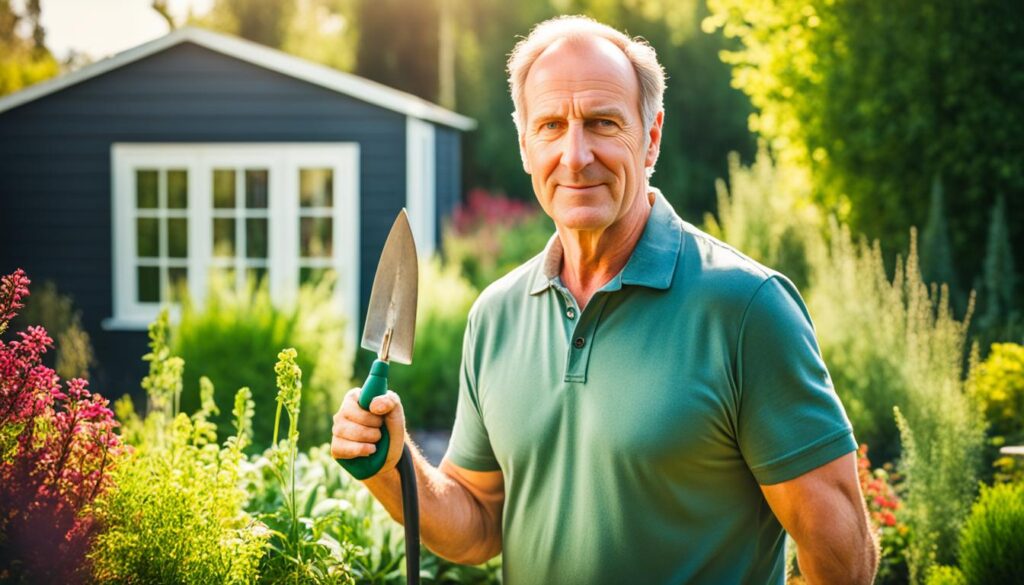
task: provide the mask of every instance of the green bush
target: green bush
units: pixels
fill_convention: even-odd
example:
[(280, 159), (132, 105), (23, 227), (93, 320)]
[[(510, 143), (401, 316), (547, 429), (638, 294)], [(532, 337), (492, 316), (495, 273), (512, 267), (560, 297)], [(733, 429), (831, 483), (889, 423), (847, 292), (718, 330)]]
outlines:
[(166, 310), (151, 327), (150, 373), (144, 381), (150, 401), (150, 412), (143, 421), (135, 413), (128, 398), (118, 403), (118, 413), (125, 428), (122, 436), (135, 450), (119, 462), (113, 473), (114, 488), (104, 493), (91, 508), (101, 529), (89, 554), (96, 581), (126, 583), (255, 583), (258, 563), (264, 552), (266, 531), (243, 510), (247, 495), (239, 485), (239, 468), (245, 454), (241, 453), (250, 435), (252, 404), (248, 390), (243, 388), (236, 394), (233, 413), (236, 432), (220, 448), (216, 442), (216, 428), (209, 420), (217, 411), (212, 384), (206, 378), (201, 381), (201, 408), (191, 416), (176, 411), (181, 385), (182, 360), (171, 356), (167, 346), (167, 315)]
[(456, 210), (453, 222), (445, 226), (443, 241), (443, 255), (446, 263), (457, 266), (459, 271), (477, 290), (481, 290), (522, 263), (541, 252), (555, 230), (552, 221), (538, 208), (498, 195), (493, 195), (481, 190), (475, 190), (470, 193), (468, 202)]
[(13, 329), (22, 330), (31, 325), (43, 326), (56, 342), (54, 350), (44, 357), (44, 363), (51, 365), (62, 378), (69, 379), (79, 377), (88, 379), (90, 368), (95, 365), (94, 352), (89, 335), (84, 329), (81, 322), (81, 312), (75, 309), (73, 301), (69, 295), (61, 294), (52, 281), (48, 281), (32, 293), (33, 301), (12, 321)]
[[(333, 300), (330, 280), (301, 287), (296, 300), (283, 306), (273, 305), (265, 284), (237, 291), (222, 280), (214, 278), (201, 309), (188, 300), (184, 302), (180, 320), (172, 333), (172, 349), (188, 363), (184, 378), (186, 387), (194, 387), (201, 373), (209, 377), (222, 391), (214, 397), (220, 403), (231, 399), (226, 389), (244, 386), (251, 388), (255, 403), (261, 411), (272, 409), (276, 389), (267, 373), (274, 367), (273, 358), (281, 347), (295, 347), (298, 352), (298, 364), (305, 374), (306, 384), (300, 427), (305, 446), (320, 443), (330, 437), (332, 417), (351, 381), (353, 351), (344, 340), (346, 323)], [(253, 423), (253, 450), (262, 450), (270, 445), (273, 428), (269, 417), (259, 417)], [(226, 416), (213, 416), (222, 437), (229, 432), (230, 422)], [(184, 394), (182, 408), (188, 410), (198, 407), (194, 396)]]
[(443, 266), (436, 257), (420, 265), (420, 281), (415, 346), (412, 366), (395, 364), (389, 371), (389, 385), (400, 394), (407, 419), (409, 428), (452, 428), (458, 393), (462, 343), (469, 310), (478, 293), (459, 273), (454, 265)]
[(809, 277), (808, 247), (820, 240), (822, 222), (819, 211), (809, 198), (809, 190), (803, 175), (773, 163), (766, 146), (762, 143), (755, 161), (750, 167), (742, 167), (738, 154), (730, 153), (728, 183), (721, 179), (717, 182), (718, 198), (717, 219), (708, 213), (705, 217), (705, 230), (710, 234), (729, 243), (754, 259), (785, 274), (801, 289), (807, 288)]
[(947, 566), (937, 566), (929, 572), (926, 585), (967, 585), (963, 575), (958, 568)]
[(1003, 584), (1007, 585), (1024, 583), (1024, 490), (1024, 484), (1001, 484), (993, 487), (983, 487), (979, 499), (974, 505), (960, 535), (959, 544), (959, 564), (967, 585)]
[(971, 368), (967, 385), (969, 391), (984, 410), (989, 427), (989, 448), (986, 454), (986, 462), (995, 465), (994, 480), (999, 481), (1010, 481), (1016, 478), (1024, 478), (1024, 472), (1019, 461), (1010, 456), (1000, 456), (999, 449), (1005, 445), (1024, 445), (1024, 346), (1010, 343), (993, 343), (988, 357), (982, 362), (976, 361)]

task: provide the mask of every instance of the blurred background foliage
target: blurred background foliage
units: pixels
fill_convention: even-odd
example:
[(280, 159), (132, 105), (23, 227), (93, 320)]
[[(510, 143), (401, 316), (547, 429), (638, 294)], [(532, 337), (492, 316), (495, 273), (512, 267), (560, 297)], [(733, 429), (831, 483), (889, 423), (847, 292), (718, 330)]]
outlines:
[[(933, 262), (928, 248), (921, 249), (924, 265), (933, 267), (929, 280), (960, 275), (950, 286), (963, 291), (977, 285), (983, 268), (977, 260), (990, 225), (990, 215), (1002, 196), (1007, 200), (999, 213), (1015, 219), (1024, 215), (1024, 113), (1019, 96), (1024, 95), (1024, 45), (1019, 42), (1024, 4), (1010, 0), (914, 2), (819, 0), (796, 2), (766, 2), (758, 0), (707, 0), (713, 14), (702, 23), (706, 31), (720, 31), (743, 46), (722, 55), (732, 66), (733, 84), (750, 97), (758, 112), (751, 117), (751, 129), (769, 142), (781, 161), (809, 171), (814, 198), (857, 232), (880, 240), (888, 258), (907, 247), (909, 225), (923, 226), (929, 216), (929, 195), (937, 182), (945, 188), (945, 206), (933, 213), (947, 217), (951, 258)], [(1009, 239), (1017, 250), (1024, 244), (1024, 221), (1011, 221)], [(935, 266), (951, 260), (951, 266)]]
[[(333, 279), (327, 277), (318, 283), (304, 284), (293, 301), (283, 306), (273, 305), (265, 282), (258, 284), (250, 282), (239, 290), (222, 278), (212, 278), (202, 308), (195, 306), (185, 297), (180, 317), (171, 330), (170, 350), (187, 364), (183, 378), (185, 391), (181, 395), (181, 411), (190, 412), (200, 407), (198, 389), (201, 375), (208, 377), (215, 388), (214, 400), (221, 405), (230, 404), (239, 388), (249, 387), (257, 409), (268, 412), (273, 408), (277, 391), (271, 376), (277, 351), (285, 347), (293, 347), (300, 353), (297, 362), (303, 373), (303, 402), (299, 420), (303, 447), (321, 443), (331, 434), (332, 417), (350, 384), (354, 349), (345, 337), (347, 322), (332, 298)], [(270, 416), (254, 419), (252, 431), (252, 450), (259, 451), (271, 445), (274, 423)], [(217, 426), (220, 439), (232, 434), (232, 414), (226, 408), (208, 418)]]

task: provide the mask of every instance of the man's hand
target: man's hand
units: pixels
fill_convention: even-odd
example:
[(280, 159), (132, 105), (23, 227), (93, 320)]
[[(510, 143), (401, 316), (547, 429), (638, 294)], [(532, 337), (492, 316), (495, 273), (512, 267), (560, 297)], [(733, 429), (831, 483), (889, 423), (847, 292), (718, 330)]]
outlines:
[(390, 437), (390, 447), (383, 466), (376, 476), (380, 475), (395, 468), (402, 453), (405, 437), (405, 423), (404, 412), (398, 395), (390, 390), (384, 395), (374, 398), (371, 402), (369, 411), (363, 410), (358, 401), (362, 388), (353, 388), (345, 394), (342, 405), (333, 418), (331, 453), (335, 459), (351, 459), (369, 455), (376, 451), (376, 443), (382, 438), (381, 428), (385, 423)]

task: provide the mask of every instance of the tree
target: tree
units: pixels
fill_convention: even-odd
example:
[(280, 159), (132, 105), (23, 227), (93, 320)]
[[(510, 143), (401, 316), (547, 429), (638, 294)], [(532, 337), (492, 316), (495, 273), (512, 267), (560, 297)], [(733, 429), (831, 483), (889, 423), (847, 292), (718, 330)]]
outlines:
[[(815, 198), (870, 238), (880, 238), (889, 253), (906, 248), (908, 226), (921, 224), (927, 215), (927, 191), (932, 178), (941, 172), (947, 192), (957, 196), (947, 200), (955, 265), (960, 274), (970, 276), (980, 271), (972, 245), (985, 237), (987, 213), (997, 193), (1006, 193), (1009, 217), (1024, 214), (1024, 166), (1019, 163), (1024, 146), (1024, 109), (1019, 106), (1024, 90), (1024, 46), (1019, 41), (1019, 27), (1024, 18), (1024, 4), (1015, 0), (982, 0), (978, 2), (890, 0), (810, 0), (798, 3), (761, 0), (708, 0), (712, 15), (704, 26), (741, 41), (742, 47), (723, 56), (733, 68), (733, 83), (749, 95), (757, 110), (750, 127), (766, 138), (784, 161), (797, 163), (813, 176)], [(1010, 222), (1010, 239), (1017, 247), (1024, 245), (1024, 222)]]
[[(41, 9), (39, 0), (27, 0), (23, 13), (18, 13), (11, 4), (10, 0), (0, 0), (0, 95), (4, 95), (57, 75), (61, 67), (45, 45), (45, 32), (40, 19)], [(27, 38), (20, 31), (27, 28), (32, 32)]]
[(1016, 296), (1017, 285), (1015, 268), (1006, 217), (1006, 200), (1001, 195), (992, 209), (984, 265), (981, 301), (983, 305), (983, 311), (978, 325), (991, 336), (1006, 339), (1006, 334), (1011, 333), (1020, 318)]
[(962, 297), (953, 263), (948, 224), (946, 216), (942, 180), (937, 176), (933, 179), (928, 219), (922, 232), (921, 257), (921, 272), (925, 283), (941, 285), (945, 283), (949, 287), (951, 296), (958, 309), (963, 310)]
[(666, 119), (660, 158), (652, 183), (660, 188), (683, 215), (696, 220), (715, 208), (715, 180), (728, 172), (727, 154), (735, 150), (749, 160), (755, 151), (755, 143), (745, 123), (751, 108), (748, 98), (729, 85), (729, 68), (719, 61), (718, 53), (732, 44), (721, 35), (700, 35), (699, 23), (707, 13), (702, 1), (673, 2), (652, 0), (637, 3), (614, 0), (529, 1), (512, 4), (498, 0), (454, 0), (458, 17), (457, 109), (477, 120), (480, 128), (466, 137), (464, 182), (468, 187), (479, 186), (520, 198), (533, 198), (529, 178), (523, 171), (512, 117), (513, 107), (506, 80), (505, 61), (519, 37), (527, 35), (533, 25), (557, 14), (586, 14), (634, 36), (643, 36), (654, 46), (669, 78), (665, 98)]

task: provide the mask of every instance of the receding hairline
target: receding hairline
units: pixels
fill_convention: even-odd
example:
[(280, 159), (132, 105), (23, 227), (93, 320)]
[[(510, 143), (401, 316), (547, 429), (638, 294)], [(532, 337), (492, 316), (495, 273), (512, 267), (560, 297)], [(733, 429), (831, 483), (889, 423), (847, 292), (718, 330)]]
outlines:
[(508, 61), (509, 84), (516, 109), (513, 113), (517, 128), (521, 130), (521, 120), (524, 110), (525, 85), (536, 61), (553, 49), (568, 44), (579, 45), (589, 42), (605, 49), (610, 48), (602, 40), (614, 47), (630, 66), (638, 86), (640, 111), (645, 131), (663, 106), (662, 99), (664, 88), (664, 71), (657, 59), (656, 53), (647, 41), (640, 37), (632, 37), (614, 28), (588, 17), (576, 15), (552, 18), (535, 26), (527, 36), (520, 39), (510, 54)]

